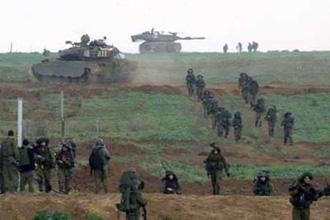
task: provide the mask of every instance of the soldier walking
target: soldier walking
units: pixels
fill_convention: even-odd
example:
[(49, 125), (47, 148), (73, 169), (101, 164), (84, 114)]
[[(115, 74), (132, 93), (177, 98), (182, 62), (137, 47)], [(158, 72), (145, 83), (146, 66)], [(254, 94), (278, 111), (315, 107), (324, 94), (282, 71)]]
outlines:
[(217, 133), (219, 137), (222, 137), (227, 138), (229, 134), (229, 130), (231, 125), (231, 121), (232, 115), (229, 111), (224, 108), (222, 108), (221, 111), (218, 112), (216, 116), (217, 118), (217, 125), (218, 131)]
[(189, 68), (187, 72), (186, 78), (186, 82), (188, 93), (191, 97), (194, 93), (194, 88), (196, 80), (195, 76), (193, 72), (193, 69), (191, 68)]
[(259, 86), (256, 80), (251, 80), (248, 85), (249, 102), (251, 106), (255, 105), (256, 103), (256, 98), (259, 90)]
[(243, 126), (242, 125), (242, 119), (241, 114), (240, 112), (236, 112), (234, 115), (234, 117), (232, 121), (232, 125), (234, 129), (235, 142), (237, 143), (241, 138), (241, 131)]
[(211, 180), (213, 192), (213, 195), (219, 195), (220, 193), (220, 182), (222, 178), (223, 174), (223, 170), (229, 178), (230, 175), (229, 172), (229, 168), (227, 163), (223, 156), (221, 154), (221, 149), (217, 147), (215, 143), (211, 143), (210, 146), (212, 148), (207, 158), (204, 162), (205, 163), (205, 167), (208, 176)]
[(274, 130), (277, 120), (277, 110), (275, 106), (271, 106), (268, 110), (264, 119), (268, 122), (268, 133), (270, 137), (273, 137), (274, 135)]
[(265, 113), (266, 109), (264, 99), (260, 98), (261, 99), (258, 99), (256, 104), (254, 106), (253, 104), (253, 109), (256, 113), (255, 127), (261, 127), (262, 125), (262, 115)]
[(286, 145), (288, 141), (291, 146), (293, 143), (292, 135), (292, 131), (294, 124), (294, 117), (293, 117), (291, 112), (288, 112), (284, 114), (284, 118), (281, 123), (281, 127), (282, 125), (284, 129), (284, 145)]
[(196, 91), (198, 99), (199, 100), (201, 100), (205, 86), (205, 82), (202, 75), (197, 75), (197, 79), (195, 84), (196, 86)]

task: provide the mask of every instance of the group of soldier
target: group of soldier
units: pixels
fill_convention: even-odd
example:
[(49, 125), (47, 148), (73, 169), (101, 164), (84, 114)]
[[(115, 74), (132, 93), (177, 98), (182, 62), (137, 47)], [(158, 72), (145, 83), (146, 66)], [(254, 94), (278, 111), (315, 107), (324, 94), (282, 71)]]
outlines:
[[(257, 42), (253, 41), (254, 42), (249, 42), (247, 48), (247, 49), (249, 53), (254, 52), (256, 52), (258, 50), (259, 44)], [(238, 53), (242, 53), (243, 49), (243, 44), (240, 42), (238, 42), (237, 46), (236, 44), (236, 49)], [(222, 49), (223, 49), (223, 53), (227, 53), (229, 48), (228, 45), (229, 44), (225, 44)]]

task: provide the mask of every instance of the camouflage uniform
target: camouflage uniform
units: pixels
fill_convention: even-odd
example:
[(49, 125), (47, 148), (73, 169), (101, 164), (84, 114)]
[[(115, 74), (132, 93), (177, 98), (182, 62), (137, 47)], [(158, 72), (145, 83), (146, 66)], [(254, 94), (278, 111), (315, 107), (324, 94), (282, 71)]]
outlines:
[(258, 196), (269, 196), (273, 194), (274, 192), (274, 188), (273, 184), (272, 184), (268, 174), (266, 171), (262, 171), (257, 177), (255, 181), (254, 182), (254, 186), (253, 193)]
[(289, 192), (291, 196), (290, 201), (290, 202), (293, 206), (292, 215), (292, 219), (295, 220), (309, 220), (310, 218), (310, 205), (315, 201), (319, 199), (324, 194), (320, 191), (317, 191), (310, 183), (306, 183), (304, 179), (308, 176), (310, 180), (314, 179), (310, 173), (304, 173), (291, 187), (290, 185)]
[(95, 151), (96, 151), (98, 155), (99, 160), (101, 161), (102, 167), (101, 167), (97, 169), (91, 169), (92, 174), (95, 180), (95, 192), (98, 193), (103, 187), (104, 192), (107, 193), (108, 191), (107, 185), (108, 173), (108, 166), (110, 158), (110, 155), (102, 139), (99, 139), (93, 147), (90, 158), (90, 160), (94, 150)]
[(238, 88), (241, 89), (243, 88), (243, 85), (245, 85), (248, 79), (248, 75), (245, 73), (240, 73), (240, 76), (238, 82)]
[(232, 116), (230, 112), (225, 109), (221, 110), (223, 111), (218, 112), (216, 116), (217, 124), (217, 133), (219, 137), (223, 137), (227, 138), (229, 134), (230, 124), (231, 126), (231, 120)]
[(20, 180), (20, 189), (21, 191), (25, 191), (25, 186), (28, 185), (28, 191), (30, 192), (34, 192), (34, 188), (33, 184), (34, 180), (35, 160), (34, 150), (32, 146), (30, 145), (28, 140), (24, 139), (26, 140), (23, 140), (23, 145), (19, 150), (19, 160)]
[(49, 192), (50, 192), (52, 188), (51, 183), (51, 171), (54, 167), (54, 163), (53, 156), (48, 146), (49, 142), (49, 140), (45, 138), (40, 138), (42, 139), (37, 140), (37, 145), (35, 149), (35, 158), (37, 166), (36, 172), (37, 176), (37, 180), (39, 187), (39, 191), (44, 192), (42, 191)]
[(266, 110), (265, 104), (263, 99), (258, 99), (256, 104), (254, 106), (253, 104), (253, 109), (256, 113), (255, 127), (261, 127), (262, 125), (262, 116)]
[(188, 93), (191, 97), (194, 93), (194, 88), (196, 79), (194, 74), (193, 73), (193, 69), (188, 69), (186, 79), (186, 83), (188, 91)]
[(216, 146), (213, 142), (210, 146), (213, 148), (207, 158), (204, 162), (208, 177), (212, 178), (211, 179), (212, 186), (214, 195), (219, 195), (220, 193), (220, 182), (222, 178), (223, 174), (223, 170), (225, 170), (226, 175), (229, 176), (229, 169), (227, 164), (224, 158), (221, 154), (221, 152), (219, 148), (215, 147)]
[(243, 81), (243, 78), (240, 85), (239, 85), (241, 89), (241, 93), (242, 97), (245, 102), (245, 104), (248, 104), (249, 102), (249, 86), (251, 79), (252, 81), (251, 77), (250, 77), (246, 75)]
[(259, 86), (257, 82), (258, 81), (252, 80), (251, 80), (248, 87), (249, 87), (249, 102), (252, 107), (253, 104), (254, 106), (256, 102), (256, 98), (259, 90)]
[(275, 106), (273, 106), (269, 108), (266, 114), (265, 119), (268, 123), (268, 132), (270, 137), (273, 137), (274, 135), (274, 130), (277, 120), (277, 111)]
[(205, 90), (203, 93), (201, 100), (202, 100), (203, 112), (204, 117), (206, 118), (208, 116), (208, 112), (207, 107), (213, 98), (213, 96), (209, 90)]
[[(126, 214), (126, 220), (139, 220), (141, 216), (141, 208), (145, 209), (146, 203), (147, 202), (143, 199), (142, 192), (144, 185), (144, 183), (136, 173), (135, 169), (130, 168), (129, 170), (124, 172), (121, 177), (120, 180), (119, 191), (121, 192), (122, 196), (120, 204), (117, 204), (117, 208), (121, 211), (125, 212)], [(146, 215), (145, 218), (146, 220)]]
[(292, 135), (292, 131), (294, 124), (294, 118), (292, 117), (290, 112), (288, 112), (284, 115), (284, 119), (282, 121), (281, 125), (283, 126), (284, 130), (284, 144), (287, 144), (288, 140), (291, 145), (293, 144)]
[(234, 117), (232, 121), (232, 125), (234, 129), (234, 131), (235, 141), (238, 142), (241, 138), (242, 122), (241, 114), (240, 112), (236, 112), (234, 115)]
[(181, 194), (181, 188), (179, 184), (177, 176), (171, 171), (166, 171), (166, 174), (164, 178), (162, 178), (163, 188), (163, 193), (166, 194)]
[(71, 189), (72, 167), (73, 169), (74, 165), (74, 161), (73, 154), (69, 145), (66, 144), (62, 144), (62, 148), (56, 155), (56, 163), (58, 167), (58, 175), (59, 187), (59, 191), (63, 193), (68, 193)]
[(198, 99), (201, 100), (205, 86), (205, 82), (202, 75), (197, 75), (197, 79), (195, 84), (196, 88), (196, 91)]
[(3, 191), (6, 192), (10, 192), (12, 193), (17, 191), (18, 185), (18, 172), (17, 168), (18, 164), (18, 149), (17, 149), (13, 132), (8, 132), (8, 136), (1, 144), (1, 157), (2, 164), (3, 186)]

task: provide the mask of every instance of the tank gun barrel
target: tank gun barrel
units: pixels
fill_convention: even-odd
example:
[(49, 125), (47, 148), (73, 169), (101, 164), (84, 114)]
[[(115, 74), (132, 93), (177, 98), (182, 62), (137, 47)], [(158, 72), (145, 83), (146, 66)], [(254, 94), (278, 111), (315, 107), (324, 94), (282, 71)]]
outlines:
[(178, 37), (178, 40), (203, 40), (206, 38), (204, 37), (182, 37), (184, 38)]

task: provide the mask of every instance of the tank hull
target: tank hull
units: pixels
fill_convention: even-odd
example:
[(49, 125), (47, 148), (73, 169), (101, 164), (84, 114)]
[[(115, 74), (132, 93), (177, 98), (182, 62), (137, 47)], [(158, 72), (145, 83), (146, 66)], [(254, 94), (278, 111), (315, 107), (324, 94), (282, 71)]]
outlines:
[(37, 80), (44, 83), (116, 83), (127, 82), (131, 79), (130, 71), (135, 67), (126, 60), (106, 61), (72, 61), (54, 60), (52, 61), (46, 61), (32, 66), (32, 73)]
[(177, 53), (181, 51), (181, 47), (182, 48), (180, 43), (170, 42), (145, 42), (141, 44), (140, 43), (139, 49), (140, 53), (144, 54), (145, 53)]

